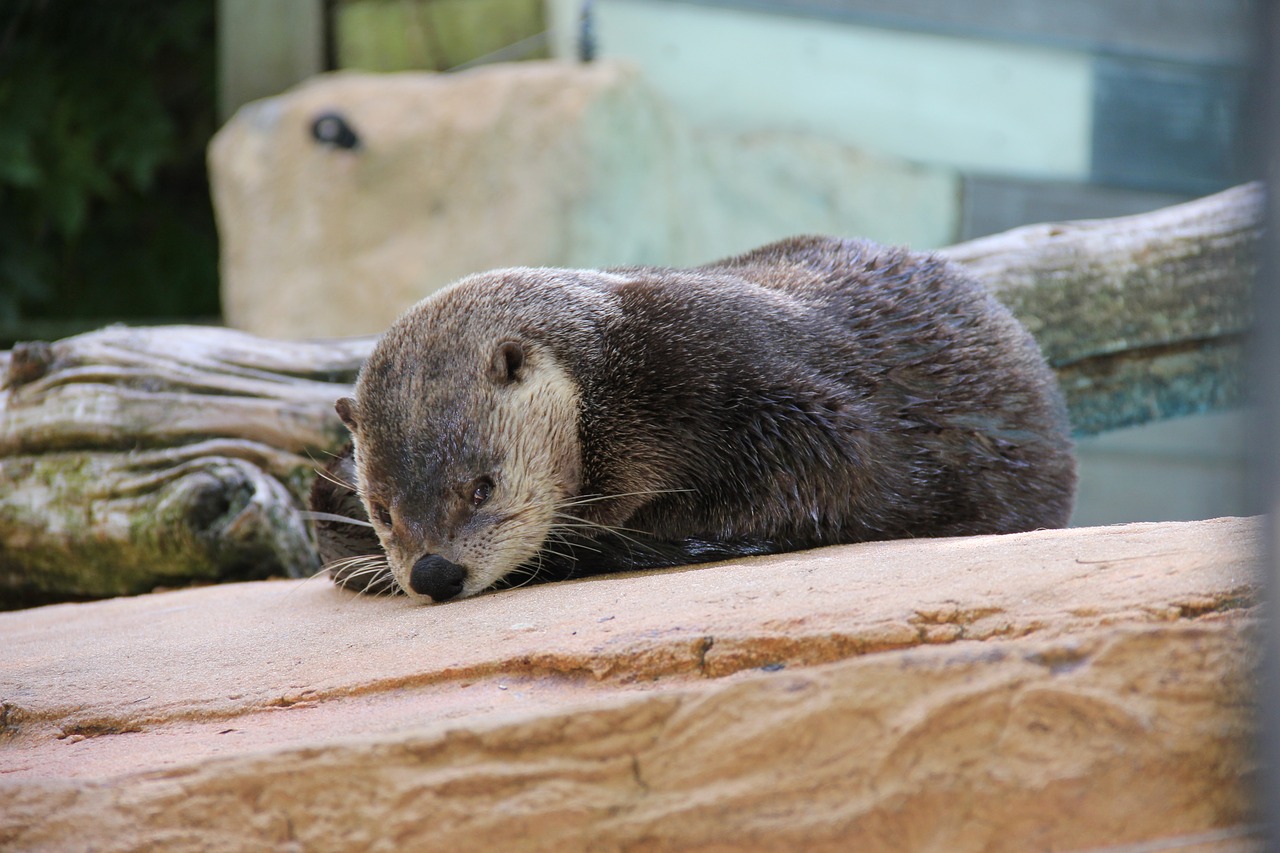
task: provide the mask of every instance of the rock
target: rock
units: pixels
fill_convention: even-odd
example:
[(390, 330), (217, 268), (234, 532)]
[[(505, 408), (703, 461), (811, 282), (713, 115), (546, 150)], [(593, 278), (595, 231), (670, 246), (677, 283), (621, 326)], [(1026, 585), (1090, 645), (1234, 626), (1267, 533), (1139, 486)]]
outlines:
[[(210, 149), (211, 178), (221, 240), (224, 313), (230, 324), (273, 337), (380, 332), (402, 309), (439, 285), (479, 269), (520, 264), (547, 264), (563, 256), (575, 223), (560, 213), (587, 205), (607, 217), (621, 257), (634, 256), (647, 242), (667, 240), (653, 232), (672, 220), (662, 205), (657, 181), (638, 187), (626, 206), (604, 186), (610, 167), (625, 175), (654, 172), (650, 153), (659, 147), (665, 134), (654, 109), (626, 103), (644, 96), (624, 69), (604, 66), (585, 72), (550, 63), (528, 63), (515, 72), (484, 68), (456, 75), (339, 73), (311, 81), (287, 94), (248, 105), (216, 135)], [(320, 143), (312, 135), (313, 125), (324, 116), (339, 116), (360, 142), (352, 148)], [(620, 135), (602, 134), (601, 125)]]
[(512, 590), (424, 609), (400, 599), (356, 598), (319, 580), (238, 584), (0, 614), (0, 847), (28, 850), (99, 849), (626, 849), (983, 850), (1080, 849), (1172, 838), (1249, 845), (1255, 725), (1252, 693), (1263, 524), (1257, 519), (1221, 519), (954, 539), (871, 543), (687, 569), (604, 577)]
[(644, 263), (682, 265), (707, 262), (800, 231), (839, 233), (926, 246), (942, 245), (955, 236), (956, 176), (865, 154), (803, 134), (695, 133), (624, 64), (529, 62), (487, 66), (455, 74), (332, 74), (244, 108), (218, 133), (210, 147), (210, 171), (222, 249), (223, 306), (229, 324), (274, 338), (379, 333), (409, 305), (445, 283), (472, 272), (511, 265), (593, 267)]

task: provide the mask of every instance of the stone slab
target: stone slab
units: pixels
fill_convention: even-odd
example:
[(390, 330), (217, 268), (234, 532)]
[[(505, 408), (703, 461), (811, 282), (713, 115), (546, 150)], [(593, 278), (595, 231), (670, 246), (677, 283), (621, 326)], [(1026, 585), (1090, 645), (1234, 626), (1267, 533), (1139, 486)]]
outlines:
[(677, 849), (1069, 849), (1248, 827), (1252, 762), (1251, 663), (1262, 530), (1258, 520), (1223, 519), (955, 539), (857, 545), (687, 569), (613, 576), (506, 591), (433, 607), (345, 594), (321, 580), (240, 584), (0, 614), (0, 848), (134, 850), (158, 844), (174, 849)]

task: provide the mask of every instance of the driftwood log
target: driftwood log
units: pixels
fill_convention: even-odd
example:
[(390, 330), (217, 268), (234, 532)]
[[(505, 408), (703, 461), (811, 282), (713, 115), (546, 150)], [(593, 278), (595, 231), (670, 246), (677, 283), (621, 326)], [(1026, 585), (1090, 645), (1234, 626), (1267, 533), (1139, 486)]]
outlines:
[[(332, 403), (346, 392), (375, 340), (368, 338), (307, 342), (270, 341), (230, 330), (203, 327), (109, 328), (52, 343), (21, 344), (0, 358), (0, 505), (0, 607), (132, 593), (167, 585), (279, 575), (303, 577), (320, 569), (312, 535), (301, 512), (314, 471), (347, 440)], [(1183, 205), (1120, 219), (1030, 226), (942, 250), (990, 286), (1033, 332), (1062, 380), (1076, 431), (1083, 434), (1236, 404), (1241, 398), (1243, 350), (1263, 207), (1263, 189), (1254, 183)]]
[(309, 342), (270, 341), (227, 329), (200, 327), (125, 328), (113, 327), (48, 344), (22, 344), (0, 358), (9, 380), (0, 395), (0, 552), (0, 600), (11, 607), (57, 599), (100, 597), (144, 591), (162, 585), (279, 575), (306, 576), (319, 568), (313, 540), (300, 510), (315, 469), (348, 440), (332, 405), (349, 387), (374, 342), (372, 338)]
[(1246, 184), (1206, 198), (1144, 214), (1113, 219), (1032, 225), (950, 247), (940, 252), (983, 280), (1033, 333), (1063, 386), (1076, 433), (1091, 434), (1165, 418), (1225, 408), (1240, 402), (1244, 367), (1243, 340), (1250, 323), (1251, 296), (1264, 209), (1264, 190), (1260, 184)]

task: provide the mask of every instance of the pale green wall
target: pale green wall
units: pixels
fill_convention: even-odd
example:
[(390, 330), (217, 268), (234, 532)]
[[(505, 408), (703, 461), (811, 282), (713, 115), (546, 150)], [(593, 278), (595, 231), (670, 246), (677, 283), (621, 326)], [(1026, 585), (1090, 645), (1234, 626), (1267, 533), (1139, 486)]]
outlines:
[[(722, 129), (789, 129), (815, 132), (870, 152), (963, 169), (1062, 178), (1086, 177), (1090, 153), (1091, 60), (1084, 54), (849, 25), (694, 4), (622, 0), (596, 0), (596, 28), (603, 55), (626, 58), (640, 64), (652, 85), (693, 119)], [(559, 9), (554, 18), (564, 21), (570, 9)]]

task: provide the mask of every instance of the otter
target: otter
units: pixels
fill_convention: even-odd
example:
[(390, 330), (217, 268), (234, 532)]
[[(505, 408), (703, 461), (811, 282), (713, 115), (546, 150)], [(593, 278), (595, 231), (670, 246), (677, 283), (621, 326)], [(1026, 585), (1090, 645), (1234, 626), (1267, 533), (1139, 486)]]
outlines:
[(383, 556), (398, 588), (417, 600), (441, 602), (507, 585), (893, 538), (1006, 533), (1065, 526), (1071, 513), (1077, 476), (1066, 409), (1052, 372), (1031, 336), (979, 283), (936, 256), (846, 239), (800, 236), (698, 268), (503, 269), (464, 278), (416, 304), (386, 331), (361, 369), (353, 396), (338, 400), (335, 409), (352, 434), (355, 461), (338, 459), (330, 469), (353, 468), (368, 524), (362, 543), (329, 552)]

